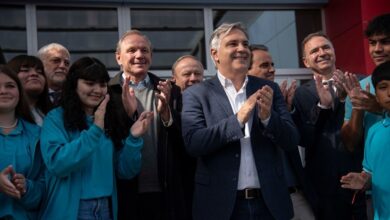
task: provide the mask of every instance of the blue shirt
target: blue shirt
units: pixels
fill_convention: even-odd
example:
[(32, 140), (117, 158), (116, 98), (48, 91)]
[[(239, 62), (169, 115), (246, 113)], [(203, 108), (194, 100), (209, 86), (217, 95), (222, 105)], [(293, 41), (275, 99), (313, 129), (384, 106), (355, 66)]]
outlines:
[(43, 158), (48, 170), (47, 179), (47, 184), (48, 196), (43, 206), (45, 208), (40, 217), (42, 219), (77, 219), (80, 198), (95, 198), (103, 196), (108, 196), (112, 197), (113, 211), (113, 215), (116, 220), (116, 200), (115, 173), (120, 178), (125, 178), (129, 179), (135, 176), (139, 172), (141, 163), (141, 149), (143, 145), (143, 140), (130, 135), (123, 141), (124, 145), (121, 150), (115, 151), (114, 146), (110, 138), (106, 136), (103, 130), (94, 124), (92, 124), (92, 119), (87, 119), (89, 127), (82, 131), (70, 131), (64, 128), (63, 113), (63, 108), (56, 108), (48, 113), (44, 120), (41, 137), (42, 152)]
[(0, 133), (0, 170), (2, 170), (11, 164), (15, 172), (22, 174), (26, 177), (26, 192), (21, 199), (15, 199), (1, 192), (0, 193), (0, 218), (7, 216), (12, 216), (13, 219), (34, 219), (35, 214), (32, 209), (37, 209), (44, 193), (44, 181), (42, 173), (42, 162), (37, 145), (39, 139), (40, 131), (39, 126), (30, 123), (20, 118), (16, 127), (8, 134), (3, 134), (2, 129)]
[(374, 212), (374, 220), (390, 220), (390, 172), (389, 174), (390, 167), (390, 119), (388, 115), (383, 119), (375, 124), (369, 129), (367, 137), (365, 143), (365, 148), (363, 164), (364, 170), (371, 173), (372, 181), (372, 193)]

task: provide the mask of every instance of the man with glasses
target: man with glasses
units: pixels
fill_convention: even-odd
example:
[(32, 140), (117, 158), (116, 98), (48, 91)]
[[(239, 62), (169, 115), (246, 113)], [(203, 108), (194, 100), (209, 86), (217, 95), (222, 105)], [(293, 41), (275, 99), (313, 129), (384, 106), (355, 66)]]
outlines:
[(60, 44), (56, 43), (51, 43), (44, 46), (38, 51), (38, 57), (43, 61), (44, 69), (49, 89), (49, 94), (50, 100), (54, 106), (58, 106), (61, 95), (62, 86), (66, 79), (69, 70), (70, 64), (70, 54), (67, 48)]

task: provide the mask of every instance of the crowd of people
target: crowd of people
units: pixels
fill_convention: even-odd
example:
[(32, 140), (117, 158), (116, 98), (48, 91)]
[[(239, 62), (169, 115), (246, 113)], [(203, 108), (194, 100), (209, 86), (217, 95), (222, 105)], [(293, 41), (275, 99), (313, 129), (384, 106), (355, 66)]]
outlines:
[[(68, 49), (57, 43), (47, 44), (38, 51), (37, 56), (19, 54), (0, 67), (0, 220), (18, 219), (56, 219), (105, 220), (124, 219), (147, 220), (288, 220), (334, 220), (390, 220), (390, 178), (388, 174), (390, 149), (390, 13), (372, 19), (365, 30), (370, 56), (377, 67), (371, 75), (359, 81), (358, 75), (336, 68), (336, 52), (329, 37), (321, 32), (310, 33), (302, 42), (302, 59), (305, 66), (313, 72), (313, 79), (299, 86), (296, 81), (275, 83), (275, 64), (266, 45), (251, 45), (248, 33), (242, 23), (224, 23), (215, 29), (210, 40), (210, 55), (216, 67), (216, 75), (205, 81), (203, 64), (195, 56), (187, 55), (178, 58), (172, 66), (172, 79), (162, 79), (149, 71), (152, 61), (152, 44), (146, 35), (137, 30), (130, 30), (123, 34), (116, 46), (115, 57), (121, 71), (111, 79), (104, 64), (94, 57), (83, 57), (71, 63)], [(304, 149), (304, 157), (299, 153), (299, 148)]]

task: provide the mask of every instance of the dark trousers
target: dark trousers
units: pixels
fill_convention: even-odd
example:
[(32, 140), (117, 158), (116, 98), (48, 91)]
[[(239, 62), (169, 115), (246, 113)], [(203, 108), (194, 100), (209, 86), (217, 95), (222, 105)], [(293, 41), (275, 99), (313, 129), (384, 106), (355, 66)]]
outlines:
[(341, 190), (342, 192), (336, 196), (323, 196), (319, 197), (319, 207), (318, 220), (330, 220), (328, 219), (337, 220), (367, 220), (365, 194), (361, 193), (357, 194), (354, 203), (352, 204), (353, 191)]
[(257, 198), (249, 199), (247, 199), (237, 196), (236, 201), (232, 215), (230, 219), (233, 220), (274, 220), (264, 201), (263, 197), (261, 195)]
[(136, 213), (136, 220), (165, 220), (165, 219), (162, 207), (162, 193), (157, 192), (154, 192), (150, 193), (139, 193), (137, 196)]
[(134, 185), (134, 181), (122, 180), (117, 180), (118, 192), (118, 220), (168, 220), (165, 216), (164, 212), (162, 198), (162, 193), (158, 192), (152, 193), (138, 193), (134, 190), (138, 187)]

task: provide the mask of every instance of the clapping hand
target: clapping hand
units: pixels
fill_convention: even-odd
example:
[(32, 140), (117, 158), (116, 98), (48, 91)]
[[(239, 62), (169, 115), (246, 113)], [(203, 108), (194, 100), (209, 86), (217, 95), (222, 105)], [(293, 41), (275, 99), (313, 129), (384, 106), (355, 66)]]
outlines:
[(260, 90), (259, 90), (254, 93), (248, 98), (247, 99), (241, 107), (239, 111), (237, 113), (237, 118), (238, 120), (241, 124), (245, 124), (249, 119), (251, 113), (256, 104), (257, 99), (259, 99), (260, 94)]
[(104, 130), (104, 121), (106, 110), (107, 104), (110, 99), (110, 96), (107, 94), (106, 94), (103, 100), (99, 105), (94, 114), (94, 121), (95, 125), (99, 127)]
[(331, 107), (333, 103), (333, 99), (331, 94), (329, 90), (330, 89), (329, 87), (325, 87), (322, 82), (322, 76), (317, 74), (315, 74), (314, 77), (316, 88), (318, 94), (320, 99), (320, 104), (329, 108)]
[[(12, 182), (13, 177), (16, 175), (12, 165), (9, 165), (0, 172), (0, 192), (2, 192), (11, 197), (19, 199), (20, 199), (23, 191), (23, 195), (25, 191), (25, 186), (19, 184), (18, 187)], [(20, 189), (24, 189), (21, 193)]]
[(261, 120), (265, 120), (269, 118), (271, 114), (271, 109), (273, 101), (273, 89), (267, 85), (264, 85), (259, 91), (259, 95), (257, 101), (256, 101), (259, 108), (258, 115), (258, 116)]
[(122, 87), (122, 102), (125, 110), (127, 114), (130, 118), (132, 118), (134, 113), (137, 109), (137, 100), (135, 95), (134, 88), (130, 87), (129, 86), (130, 81), (130, 77), (127, 77), (126, 76), (125, 81)]
[(157, 86), (158, 91), (159, 89), (159, 93), (155, 93), (157, 105), (157, 111), (160, 115), (163, 121), (168, 122), (170, 118), (170, 114), (169, 105), (171, 90), (171, 82), (168, 80), (164, 80), (166, 81), (160, 81), (158, 85)]
[(345, 99), (347, 95), (347, 91), (346, 91), (344, 86), (346, 83), (346, 77), (345, 77), (348, 73), (347, 71), (345, 75), (341, 70), (338, 69), (334, 72), (333, 77), (335, 84), (337, 96), (340, 100), (345, 100)]
[(351, 172), (344, 176), (342, 176), (340, 181), (342, 185), (340, 186), (343, 188), (353, 189), (356, 190), (360, 190), (364, 189), (368, 187), (370, 181), (371, 175), (363, 171), (362, 173)]
[(151, 122), (153, 118), (153, 112), (148, 112), (144, 111), (146, 112), (142, 112), (138, 119), (132, 126), (130, 130), (132, 136), (135, 137), (139, 137), (145, 133), (148, 130), (149, 126), (152, 122)]
[(368, 111), (374, 113), (378, 113), (382, 111), (381, 107), (377, 101), (375, 95), (371, 94), (370, 91), (370, 84), (366, 84), (365, 90), (362, 89), (359, 82), (357, 78), (354, 74), (350, 73), (345, 73), (346, 82), (344, 86), (344, 87), (351, 101), (353, 109), (362, 110)]
[(377, 113), (381, 114), (383, 110), (383, 109), (378, 102), (375, 95), (370, 93), (370, 84), (366, 84), (366, 89), (361, 91), (363, 95), (363, 97), (362, 104), (360, 108), (364, 110), (368, 111), (372, 113)]
[(15, 186), (18, 191), (19, 191), (21, 195), (24, 195), (26, 192), (26, 179), (24, 175), (22, 174), (17, 173), (15, 174), (14, 174), (12, 178), (12, 182)]
[(290, 85), (291, 86), (287, 88), (287, 80), (284, 80), (279, 86), (281, 90), (283, 96), (289, 111), (291, 111), (292, 107), (292, 104), (295, 93), (297, 87), (296, 82), (296, 80), (293, 80)]
[(261, 120), (265, 120), (270, 117), (271, 112), (271, 108), (273, 100), (273, 92), (272, 88), (267, 85), (265, 85), (250, 96), (245, 102), (237, 113), (237, 119), (238, 119), (240, 123), (245, 124), (249, 119), (251, 113), (254, 107), (257, 105), (259, 109), (258, 112), (258, 116)]

